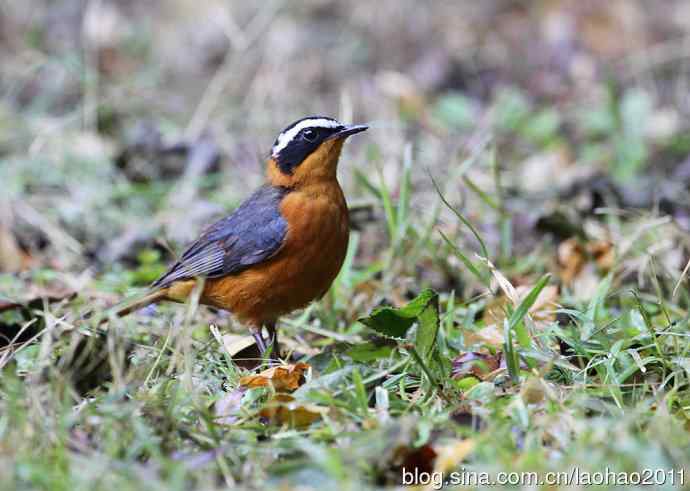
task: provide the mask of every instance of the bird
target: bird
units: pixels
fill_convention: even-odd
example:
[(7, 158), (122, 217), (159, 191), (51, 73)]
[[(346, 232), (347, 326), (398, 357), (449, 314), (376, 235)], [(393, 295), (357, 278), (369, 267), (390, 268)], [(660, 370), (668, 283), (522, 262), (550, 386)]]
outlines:
[[(163, 301), (186, 302), (197, 284), (199, 278), (203, 278), (203, 289), (200, 293), (199, 303), (228, 311), (239, 321), (249, 328), (261, 355), (277, 356), (279, 350), (276, 323), (279, 317), (305, 307), (325, 294), (341, 269), (348, 247), (350, 225), (346, 199), (337, 178), (337, 169), (343, 144), (350, 136), (368, 130), (368, 125), (345, 124), (327, 116), (308, 116), (293, 122), (277, 135), (266, 164), (266, 181), (230, 214), (207, 227), (170, 268), (154, 282), (142, 296), (115, 306), (101, 322), (113, 316), (120, 317), (151, 304)], [(263, 336), (264, 327), (268, 334), (268, 341)]]

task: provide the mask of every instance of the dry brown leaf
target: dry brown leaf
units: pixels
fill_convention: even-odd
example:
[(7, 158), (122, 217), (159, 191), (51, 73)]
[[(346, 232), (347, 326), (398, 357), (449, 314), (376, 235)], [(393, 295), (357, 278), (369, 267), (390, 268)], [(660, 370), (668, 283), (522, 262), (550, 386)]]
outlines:
[(321, 348), (311, 346), (306, 342), (302, 340), (298, 342), (294, 339), (290, 337), (284, 335), (280, 337), (280, 344), (282, 353), (287, 353), (298, 352), (304, 355), (310, 356), (314, 356), (322, 352)]
[(437, 455), (434, 467), (434, 472), (444, 475), (460, 467), (460, 465), (473, 450), (475, 447), (475, 441), (471, 439), (464, 439), (462, 440), (453, 440), (449, 442), (445, 442), (439, 446), (435, 446), (435, 450)]
[(492, 297), (487, 303), (482, 314), (482, 320), (485, 325), (502, 325), (502, 321), (505, 317), (505, 310), (506, 306), (510, 301), (503, 295)]
[(598, 241), (587, 243), (587, 250), (594, 260), (599, 268), (605, 271), (612, 269), (615, 263), (615, 250), (612, 242), (605, 240)]
[(260, 412), (260, 416), (267, 419), (274, 424), (287, 424), (291, 427), (300, 428), (306, 427), (329, 412), (328, 408), (312, 404), (308, 404), (297, 402), (290, 394), (276, 394), (266, 405)]
[[(558, 306), (557, 302), (559, 297), (559, 291), (557, 285), (547, 285), (540, 292), (531, 308), (529, 309), (529, 313), (534, 321), (538, 323), (550, 322), (556, 320), (556, 309)], [(520, 287), (519, 292), (521, 299), (525, 298), (531, 289), (532, 288)]]
[(221, 335), (219, 330), (216, 325), (211, 325), (210, 330), (217, 342), (221, 345), (223, 349), (232, 359), (237, 366), (248, 370), (253, 370), (262, 364), (262, 359), (253, 337), (234, 334), (229, 334)]
[[(543, 324), (555, 320), (558, 296), (558, 287), (554, 285), (548, 285), (542, 289), (534, 303), (528, 312), (537, 325)], [(506, 305), (509, 300), (504, 296), (500, 296), (491, 301), (485, 309), (482, 319), (487, 326), (502, 326), (506, 317)], [(522, 300), (527, 296), (533, 287), (531, 286), (519, 286), (513, 290), (517, 301), (513, 303), (513, 308), (517, 307)]]
[(467, 330), (463, 331), (465, 346), (471, 346), (479, 343), (496, 347), (502, 347), (504, 343), (503, 331), (495, 324), (490, 324), (477, 331), (471, 331)]
[[(465, 345), (469, 346), (480, 343), (496, 347), (502, 347), (504, 343), (503, 331), (502, 327), (506, 318), (507, 302), (511, 303), (515, 309), (529, 293), (534, 286), (529, 285), (513, 286), (504, 275), (497, 270), (487, 261), (490, 268), (503, 293), (490, 301), (484, 310), (482, 318), (485, 327), (477, 331), (463, 331)], [(531, 317), (537, 327), (542, 327), (545, 323), (552, 322), (556, 317), (556, 311), (559, 294), (558, 287), (554, 285), (547, 285), (540, 293), (529, 311)]]
[(307, 363), (299, 363), (272, 367), (258, 374), (254, 375), (245, 376), (240, 379), (240, 385), (244, 387), (251, 388), (271, 386), (277, 391), (292, 391), (297, 389), (300, 385), (304, 372), (311, 368)]
[(515, 288), (505, 276), (494, 266), (492, 262), (487, 259), (483, 259), (491, 272), (494, 279), (505, 296), (509, 298), (514, 305), (517, 305), (519, 302), (519, 298), (517, 292)]
[(600, 240), (589, 242), (583, 245), (577, 238), (571, 238), (564, 241), (559, 245), (557, 253), (557, 261), (560, 269), (559, 273), (563, 283), (586, 294), (586, 290), (599, 281), (599, 276), (596, 269), (607, 272), (614, 267), (616, 258), (615, 249), (612, 242), (605, 240)]
[[(586, 51), (604, 59), (617, 59), (629, 53), (642, 51), (649, 42), (644, 26), (644, 12), (636, 10), (634, 2), (620, 1), (612, 1), (601, 5), (605, 8), (598, 8), (586, 10), (579, 16), (577, 27), (578, 37), (585, 47)], [(626, 43), (621, 43), (620, 39), (625, 39)]]
[(0, 221), (0, 272), (15, 273), (27, 269), (32, 263), (31, 257), (22, 251), (14, 235), (10, 229)]
[(557, 250), (557, 261), (560, 268), (560, 276), (562, 281), (567, 284), (571, 284), (575, 277), (579, 275), (583, 268), (586, 262), (585, 250), (576, 238), (570, 238), (560, 243)]
[(499, 368), (502, 356), (500, 352), (494, 355), (488, 353), (476, 352), (468, 352), (460, 355), (452, 361), (452, 376), (455, 378), (461, 378), (470, 375), (474, 376), (481, 380), (485, 380), (493, 372)]

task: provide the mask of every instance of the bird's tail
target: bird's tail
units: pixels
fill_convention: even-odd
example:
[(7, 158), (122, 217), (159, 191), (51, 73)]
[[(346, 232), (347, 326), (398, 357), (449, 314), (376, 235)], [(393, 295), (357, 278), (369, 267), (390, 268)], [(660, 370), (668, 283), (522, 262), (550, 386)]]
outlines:
[[(122, 317), (149, 305), (157, 303), (166, 298), (167, 289), (158, 289), (142, 295), (133, 296), (124, 300), (100, 314), (98, 318), (98, 325), (102, 324), (114, 317)], [(95, 311), (91, 310), (82, 315), (82, 318), (87, 319), (95, 318)]]

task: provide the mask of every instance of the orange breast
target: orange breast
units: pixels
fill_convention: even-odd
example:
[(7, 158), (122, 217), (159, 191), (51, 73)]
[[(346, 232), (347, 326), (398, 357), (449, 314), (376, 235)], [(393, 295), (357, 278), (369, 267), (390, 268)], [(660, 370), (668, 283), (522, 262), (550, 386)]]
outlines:
[(279, 316), (303, 307), (326, 293), (339, 271), (346, 255), (349, 233), (348, 211), (343, 194), (336, 180), (332, 179), (293, 191), (285, 197), (281, 205), (281, 211), (289, 226), (284, 244), (277, 254), (268, 261), (252, 267), (238, 274), (216, 279), (207, 280), (201, 302), (231, 311), (241, 321), (256, 325), (275, 320)]

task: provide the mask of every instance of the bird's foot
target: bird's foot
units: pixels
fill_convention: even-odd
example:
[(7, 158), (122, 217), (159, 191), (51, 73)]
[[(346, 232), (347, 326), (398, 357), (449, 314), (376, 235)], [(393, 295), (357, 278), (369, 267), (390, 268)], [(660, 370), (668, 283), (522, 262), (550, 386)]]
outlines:
[(256, 330), (252, 330), (252, 335), (262, 358), (265, 357), (268, 352), (271, 359), (278, 360), (280, 355), (277, 333), (274, 326), (266, 326), (269, 334), (269, 344), (267, 345), (262, 333), (263, 329)]
[(258, 331), (252, 331), (252, 335), (255, 341), (260, 354), (263, 357), (267, 349), (261, 330), (256, 330)]

